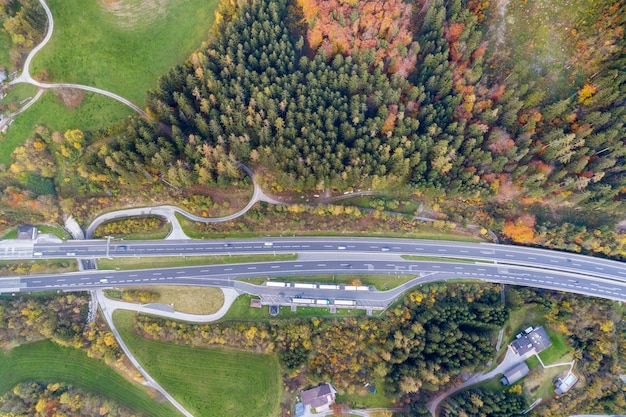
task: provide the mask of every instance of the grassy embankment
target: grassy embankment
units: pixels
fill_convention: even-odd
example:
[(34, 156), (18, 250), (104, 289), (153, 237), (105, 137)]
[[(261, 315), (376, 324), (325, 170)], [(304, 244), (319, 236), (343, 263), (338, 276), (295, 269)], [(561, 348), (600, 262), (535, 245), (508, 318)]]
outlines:
[(155, 379), (186, 408), (196, 417), (244, 416), (251, 417), (272, 417), (278, 414), (278, 410), (281, 387), (278, 359), (273, 355), (261, 355), (230, 349), (213, 348), (207, 349), (184, 346), (146, 339), (134, 333), (132, 327), (134, 312), (118, 311), (113, 315), (116, 325), (122, 337), (135, 356)]
[(158, 295), (158, 299), (153, 302), (157, 303), (166, 304), (174, 306), (175, 311), (192, 314), (197, 314), (206, 315), (215, 313), (223, 306), (224, 302), (223, 292), (219, 288), (207, 287), (183, 286), (166, 286), (159, 285), (147, 287), (128, 287), (123, 290), (119, 290), (111, 289), (105, 290), (105, 295), (110, 298), (114, 299), (140, 303), (140, 300), (127, 300), (124, 296), (129, 294), (128, 290), (147, 290)]
[[(55, 28), (50, 43), (35, 56), (30, 72), (35, 77), (45, 72), (49, 81), (85, 84), (114, 92), (143, 107), (146, 91), (155, 87), (159, 76), (178, 63), (182, 63), (206, 39), (213, 20), (213, 13), (218, 0), (191, 0), (180, 2), (144, 2), (137, 0), (123, 0), (119, 2), (85, 2), (78, 0), (52, 0), (48, 2), (54, 18)], [(68, 110), (54, 92), (46, 92), (39, 102), (18, 117), (0, 143), (0, 163), (8, 164), (9, 156), (13, 149), (31, 135), (35, 126), (39, 124), (61, 131), (73, 128), (88, 130), (121, 120), (132, 113), (131, 109), (112, 99), (96, 94), (86, 93), (83, 101), (74, 110)], [(0, 63), (4, 60), (0, 48)]]
[(168, 402), (161, 403), (148, 395), (146, 388), (127, 380), (103, 362), (95, 359), (88, 358), (86, 354), (78, 350), (61, 347), (49, 341), (44, 341), (20, 346), (8, 351), (0, 351), (0, 396), (22, 382), (32, 381), (51, 382), (64, 382), (98, 393), (145, 415), (153, 417), (170, 417), (180, 415)]
[(5, 106), (3, 105), (9, 106), (13, 105), (18, 106), (20, 102), (29, 98), (34, 97), (38, 90), (35, 86), (28, 84), (18, 84), (8, 89), (6, 96), (0, 100), (0, 105)]
[[(371, 231), (349, 230), (337, 229), (330, 226), (321, 231), (304, 228), (301, 222), (293, 223), (270, 224), (254, 229), (242, 230), (243, 222), (237, 219), (233, 221), (223, 223), (230, 226), (230, 230), (217, 232), (213, 231), (204, 233), (198, 230), (195, 222), (189, 220), (183, 216), (176, 214), (179, 221), (184, 231), (189, 237), (198, 239), (242, 238), (276, 236), (311, 236), (372, 237), (377, 238), (382, 237), (405, 238), (477, 242), (483, 242), (487, 240), (465, 232), (452, 230), (448, 231), (442, 231), (434, 226), (422, 225), (418, 228), (410, 230), (377, 232)], [(324, 219), (329, 220), (329, 216)]]
[(221, 264), (244, 263), (266, 262), (273, 261), (288, 261), (297, 259), (297, 255), (293, 254), (279, 254), (275, 255), (246, 255), (224, 256), (190, 256), (136, 257), (122, 257), (111, 259), (107, 259), (103, 258), (98, 260), (99, 269), (104, 270), (110, 270), (114, 269), (125, 270), (131, 270), (155, 268), (213, 265)]

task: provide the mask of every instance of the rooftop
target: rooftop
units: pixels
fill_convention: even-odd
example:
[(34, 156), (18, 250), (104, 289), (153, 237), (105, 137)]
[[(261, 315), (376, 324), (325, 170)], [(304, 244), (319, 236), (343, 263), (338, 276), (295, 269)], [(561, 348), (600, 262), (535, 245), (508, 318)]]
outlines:
[(329, 383), (324, 383), (316, 387), (308, 390), (301, 393), (302, 402), (305, 406), (309, 406), (312, 408), (317, 408), (332, 404), (334, 401), (336, 391)]
[(504, 375), (501, 381), (504, 385), (509, 385), (513, 384), (525, 376), (529, 373), (529, 368), (525, 362), (521, 362), (504, 372)]
[(522, 333), (518, 334), (516, 339), (511, 344), (511, 346), (518, 355), (523, 356), (528, 352), (539, 353), (552, 345), (549, 336), (543, 327), (540, 326), (535, 328), (530, 327)]

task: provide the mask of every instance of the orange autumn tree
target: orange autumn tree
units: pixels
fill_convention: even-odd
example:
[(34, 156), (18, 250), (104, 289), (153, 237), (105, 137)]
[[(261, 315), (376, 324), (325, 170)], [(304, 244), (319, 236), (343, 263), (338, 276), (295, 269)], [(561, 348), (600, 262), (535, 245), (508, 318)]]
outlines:
[(524, 244), (535, 243), (537, 239), (535, 235), (535, 216), (530, 214), (524, 214), (513, 220), (507, 220), (501, 232), (508, 238), (514, 242)]

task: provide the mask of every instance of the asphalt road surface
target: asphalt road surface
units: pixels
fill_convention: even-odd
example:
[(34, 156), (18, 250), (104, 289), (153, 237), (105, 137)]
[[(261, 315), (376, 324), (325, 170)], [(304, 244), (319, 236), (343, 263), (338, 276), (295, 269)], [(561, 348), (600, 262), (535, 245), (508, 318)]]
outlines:
[(384, 260), (393, 255), (411, 255), (429, 257), (444, 257), (460, 259), (485, 260), (510, 265), (527, 266), (605, 278), (613, 280), (626, 281), (626, 263), (598, 258), (549, 250), (497, 244), (400, 239), (344, 238), (278, 238), (235, 240), (129, 241), (114, 240), (109, 244), (104, 240), (69, 241), (61, 243), (43, 243), (34, 245), (33, 258), (74, 258), (134, 256), (226, 255), (290, 253), (308, 254), (330, 254), (348, 259), (357, 254), (366, 254), (371, 260)]
[[(200, 285), (222, 287), (233, 287), (240, 291), (264, 297), (283, 297), (287, 300), (294, 297), (335, 300), (355, 300), (358, 306), (374, 306), (380, 308), (386, 306), (411, 287), (423, 283), (451, 279), (472, 279), (572, 292), (626, 302), (626, 282), (608, 280), (565, 271), (545, 270), (529, 267), (481, 263), (406, 261), (395, 256), (394, 260), (306, 260), (185, 267), (124, 271), (89, 271), (61, 274), (0, 278), (0, 292), (48, 291), (52, 290), (73, 291), (87, 290), (95, 288), (161, 284)], [(411, 275), (417, 278), (388, 291), (376, 291), (372, 289), (364, 291), (347, 290), (342, 285), (338, 289), (269, 287), (234, 280), (238, 278), (303, 276), (317, 274), (380, 274), (389, 276), (389, 287), (401, 275)]]
[[(104, 287), (155, 284), (204, 285), (220, 287), (233, 287), (243, 292), (284, 301), (296, 296), (320, 299), (344, 299), (356, 301), (359, 306), (386, 306), (409, 288), (424, 282), (451, 279), (474, 279), (572, 292), (622, 301), (626, 301), (626, 264), (621, 262), (548, 250), (494, 244), (404, 239), (323, 237), (317, 238), (297, 237), (291, 238), (159, 241), (77, 240), (58, 243), (35, 243), (32, 247), (11, 248), (9, 240), (3, 242), (0, 258), (80, 258), (224, 255), (299, 253), (299, 260), (287, 262), (266, 262), (134, 271), (88, 271), (66, 274), (0, 278), (0, 292), (61, 290), (73, 291)], [(393, 278), (402, 275), (413, 275), (415, 279), (390, 291), (349, 291), (342, 288), (334, 290), (317, 288), (301, 289), (258, 286), (234, 280), (238, 278), (317, 275), (315, 274), (380, 274), (389, 276), (389, 287), (393, 287)], [(405, 260), (399, 255), (412, 255), (422, 257), (416, 260)], [(448, 263), (432, 258), (449, 258)]]

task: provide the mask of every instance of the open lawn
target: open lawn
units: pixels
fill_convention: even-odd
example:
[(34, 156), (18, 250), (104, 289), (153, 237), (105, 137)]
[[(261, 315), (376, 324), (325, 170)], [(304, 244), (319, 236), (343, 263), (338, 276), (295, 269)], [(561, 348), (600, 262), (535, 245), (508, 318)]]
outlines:
[(296, 312), (291, 312), (290, 307), (282, 306), (277, 317), (273, 317), (269, 315), (269, 306), (264, 306), (261, 308), (250, 308), (250, 300), (258, 297), (253, 297), (247, 294), (242, 294), (235, 300), (227, 313), (220, 321), (239, 320), (254, 320), (287, 319), (299, 317), (336, 317), (365, 315), (365, 310), (355, 309), (338, 309), (335, 314), (330, 313), (329, 309), (325, 307), (298, 307)]
[(549, 399), (553, 397), (555, 388), (554, 383), (559, 375), (563, 375), (568, 369), (568, 367), (557, 367), (545, 369), (539, 366), (540, 367), (531, 371), (527, 377), (522, 381), (524, 394), (527, 398), (530, 404), (538, 398)]
[[(389, 408), (393, 407), (393, 401), (384, 395), (385, 385), (384, 378), (376, 378), (370, 381), (370, 386), (366, 387), (362, 387), (354, 394), (346, 394), (338, 395), (336, 401), (339, 403), (347, 403), (351, 408), (355, 409), (378, 408)], [(376, 387), (376, 393), (369, 392), (370, 387)]]
[(572, 359), (572, 355), (567, 353), (567, 343), (565, 339), (565, 335), (546, 326), (545, 328), (549, 336), (552, 343), (552, 346), (538, 354), (545, 365), (549, 365), (562, 362), (571, 361)]
[(123, 290), (105, 290), (105, 293), (108, 297), (120, 300), (123, 298), (123, 292), (127, 290), (142, 290), (146, 289), (159, 294), (159, 299), (154, 302), (174, 306), (175, 311), (192, 314), (212, 314), (218, 311), (222, 306), (224, 302), (223, 292), (219, 288), (207, 287), (185, 286), (157, 286), (146, 287), (128, 287)]
[(65, 382), (95, 392), (112, 399), (132, 409), (151, 417), (170, 417), (180, 415), (169, 403), (159, 403), (148, 395), (145, 387), (130, 382), (99, 360), (88, 358), (86, 354), (75, 349), (61, 347), (49, 341), (44, 341), (20, 346), (9, 351), (0, 351), (0, 395), (5, 393), (19, 383), (29, 381), (52, 382)]
[(11, 44), (11, 39), (9, 35), (4, 31), (0, 31), (0, 67), (4, 67), (10, 72), (12, 68), (12, 65), (9, 54), (9, 47)]
[(17, 116), (13, 124), (4, 135), (0, 134), (0, 163), (8, 165), (11, 161), (10, 155), (14, 149), (34, 133), (35, 126), (44, 125), (53, 130), (63, 132), (69, 129), (79, 129), (83, 131), (105, 126), (112, 121), (121, 120), (133, 113), (128, 107), (110, 98), (98, 94), (85, 92), (83, 102), (73, 110), (69, 110), (58, 96), (55, 91), (47, 91), (33, 106)]
[[(9, 88), (5, 97), (0, 100), (0, 105), (14, 105), (18, 106), (20, 102), (29, 98), (34, 97), (37, 92), (38, 88), (34, 86), (29, 84), (25, 84), (21, 83), (13, 86)], [(15, 111), (18, 107), (12, 108), (11, 111)]]
[(218, 0), (187, 0), (183, 1), (165, 0), (149, 1), (137, 0), (103, 1), (61, 0), (49, 0), (48, 4), (54, 17), (55, 29), (49, 44), (34, 58), (32, 71), (33, 77), (46, 70), (50, 81), (86, 84), (112, 91), (143, 107), (146, 91), (157, 86), (157, 78), (173, 66), (186, 60), (190, 54), (206, 40), (213, 21), (213, 13)]
[(134, 333), (132, 327), (134, 312), (118, 311), (113, 316), (119, 332), (131, 351), (151, 375), (186, 408), (196, 417), (244, 416), (249, 417), (275, 417), (278, 413), (281, 385), (278, 361), (275, 355), (261, 355), (230, 349), (213, 348), (209, 349), (195, 348), (146, 339)]
[(143, 257), (132, 257), (108, 259), (104, 258), (98, 260), (99, 269), (106, 270), (111, 270), (115, 269), (124, 270), (132, 270), (154, 268), (159, 268), (189, 266), (195, 266), (251, 262), (286, 261), (298, 259), (296, 254), (279, 254), (277, 255), (246, 255), (224, 256), (185, 256)]

